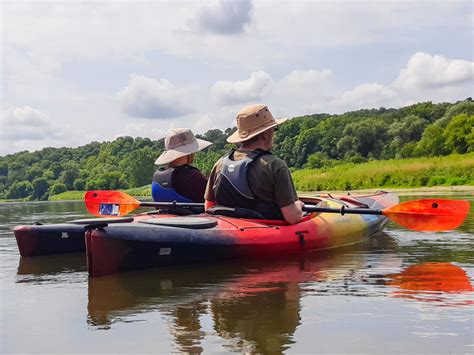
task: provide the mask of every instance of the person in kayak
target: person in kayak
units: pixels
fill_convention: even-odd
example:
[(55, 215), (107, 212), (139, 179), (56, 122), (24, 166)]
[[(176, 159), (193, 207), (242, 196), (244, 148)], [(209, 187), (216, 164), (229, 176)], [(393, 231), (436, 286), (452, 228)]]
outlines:
[(271, 113), (266, 105), (259, 104), (246, 107), (239, 111), (236, 118), (237, 131), (227, 138), (228, 143), (242, 143), (239, 147), (217, 161), (212, 170), (207, 184), (205, 196), (206, 204), (206, 210), (215, 205), (225, 206), (232, 208), (243, 208), (257, 211), (266, 219), (283, 219), (290, 224), (296, 224), (302, 217), (302, 211), (303, 203), (299, 200), (288, 168), (284, 161), (270, 153), (273, 143), (274, 131), (279, 124), (283, 123), (287, 119), (274, 119)]
[(165, 137), (165, 150), (154, 163), (161, 166), (154, 172), (152, 183), (152, 196), (154, 201), (159, 202), (204, 202), (204, 194), (207, 182), (206, 177), (195, 167), (191, 165), (194, 159), (195, 153), (204, 149), (213, 143), (196, 138), (191, 130), (186, 128), (177, 128), (169, 131)]

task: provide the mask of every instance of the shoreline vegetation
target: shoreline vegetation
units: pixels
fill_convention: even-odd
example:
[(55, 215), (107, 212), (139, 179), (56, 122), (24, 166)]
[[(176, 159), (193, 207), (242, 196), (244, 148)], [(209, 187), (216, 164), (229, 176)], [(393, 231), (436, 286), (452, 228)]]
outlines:
[[(474, 101), (470, 98), (452, 103), (423, 102), (400, 108), (363, 109), (339, 114), (320, 113), (295, 117), (280, 125), (275, 135), (272, 152), (286, 162), (293, 175), (297, 191), (301, 192), (399, 188), (445, 186), (474, 185)], [(81, 191), (98, 190), (121, 190), (137, 196), (150, 196), (149, 185), (156, 167), (154, 162), (164, 149), (164, 139), (152, 140), (147, 138), (123, 136), (109, 142), (92, 142), (76, 148), (59, 148), (47, 147), (35, 152), (23, 151), (0, 157), (0, 200), (46, 201), (50, 200), (82, 198)], [(226, 138), (235, 131), (235, 127), (224, 130), (212, 129), (197, 137), (214, 143), (204, 151), (197, 153), (193, 164), (205, 174), (209, 174), (215, 162), (236, 146), (227, 143)]]
[[(474, 153), (456, 154), (440, 157), (380, 160), (357, 164), (353, 163), (344, 163), (329, 168), (319, 169), (305, 169), (297, 170), (292, 173), (297, 190), (301, 196), (305, 196), (328, 192), (336, 193), (341, 192), (351, 192), (358, 193), (373, 192), (377, 190), (387, 190), (395, 192), (400, 195), (409, 194), (439, 193), (440, 195), (461, 192), (474, 193)], [(49, 201), (83, 200), (85, 191), (66, 191), (49, 197)], [(120, 190), (138, 198), (151, 198), (151, 184), (140, 187)], [(1, 202), (11, 202), (28, 201), (19, 199), (8, 201), (4, 200)]]

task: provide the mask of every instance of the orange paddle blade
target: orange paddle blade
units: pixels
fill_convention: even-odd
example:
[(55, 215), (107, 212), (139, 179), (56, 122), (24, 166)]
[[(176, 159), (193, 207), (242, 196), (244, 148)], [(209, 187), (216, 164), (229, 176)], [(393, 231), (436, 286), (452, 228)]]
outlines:
[(93, 191), (88, 191), (85, 195), (85, 203), (88, 210), (93, 215), (101, 217), (110, 217), (123, 216), (140, 207), (140, 202), (128, 194), (119, 191), (107, 190), (97, 190)]
[(423, 200), (407, 201), (383, 210), (383, 214), (395, 222), (407, 228), (419, 231), (439, 231), (455, 229), (461, 225), (465, 219), (469, 211), (470, 206), (468, 201), (462, 200), (430, 199), (421, 199)]

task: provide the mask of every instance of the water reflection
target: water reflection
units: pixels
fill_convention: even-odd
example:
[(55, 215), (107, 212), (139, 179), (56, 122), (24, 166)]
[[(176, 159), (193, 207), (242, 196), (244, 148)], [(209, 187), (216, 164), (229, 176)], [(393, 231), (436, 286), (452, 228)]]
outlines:
[[(409, 299), (426, 302), (436, 302), (445, 305), (470, 305), (474, 304), (472, 297), (473, 286), (465, 270), (460, 267), (448, 262), (430, 262), (409, 266), (401, 272), (396, 274), (386, 275), (390, 280), (386, 284), (401, 289), (393, 292), (393, 296), (396, 297)], [(452, 297), (451, 293), (466, 294), (470, 298), (463, 300), (457, 300)]]
[(38, 276), (55, 274), (65, 272), (73, 273), (74, 272), (87, 271), (85, 254), (81, 253), (76, 254), (70, 254), (46, 256), (34, 257), (20, 257), (17, 273), (19, 275), (25, 275)]
[(17, 272), (16, 283), (31, 284), (44, 284), (46, 283), (59, 285), (63, 283), (70, 284), (84, 281), (87, 276), (87, 272), (86, 259), (84, 253), (71, 254), (33, 257), (20, 257)]
[[(178, 351), (187, 352), (203, 352), (202, 342), (206, 334), (201, 323), (204, 316), (208, 316), (212, 321), (213, 334), (229, 341), (230, 351), (273, 352), (284, 352), (293, 342), (293, 336), (301, 320), (301, 299), (305, 293), (312, 292), (307, 286), (326, 282), (330, 283), (347, 278), (356, 270), (363, 270), (365, 263), (365, 252), (371, 245), (363, 244), (335, 252), (309, 254), (303, 257), (281, 260), (274, 262), (235, 263), (199, 265), (193, 268), (190, 267), (133, 272), (98, 278), (89, 278), (88, 291), (88, 323), (92, 326), (101, 329), (108, 329), (118, 322), (131, 322), (140, 320), (139, 315), (146, 312), (158, 311), (168, 317), (168, 322)], [(385, 240), (390, 244), (390, 238), (385, 235), (380, 238), (379, 244)]]

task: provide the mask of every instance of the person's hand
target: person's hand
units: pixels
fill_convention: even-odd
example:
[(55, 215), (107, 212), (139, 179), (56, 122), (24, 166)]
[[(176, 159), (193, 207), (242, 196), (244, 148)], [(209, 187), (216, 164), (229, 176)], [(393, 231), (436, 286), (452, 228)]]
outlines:
[(281, 208), (281, 211), (284, 218), (286, 222), (290, 224), (294, 224), (298, 223), (301, 219), (303, 215), (303, 213), (302, 209), (304, 205), (303, 201), (298, 200), (293, 203), (287, 206)]

